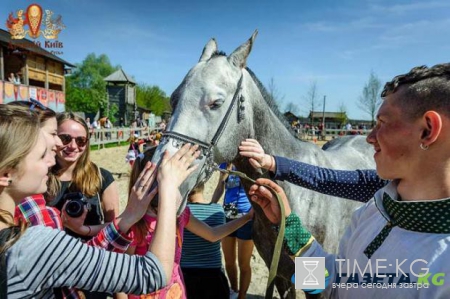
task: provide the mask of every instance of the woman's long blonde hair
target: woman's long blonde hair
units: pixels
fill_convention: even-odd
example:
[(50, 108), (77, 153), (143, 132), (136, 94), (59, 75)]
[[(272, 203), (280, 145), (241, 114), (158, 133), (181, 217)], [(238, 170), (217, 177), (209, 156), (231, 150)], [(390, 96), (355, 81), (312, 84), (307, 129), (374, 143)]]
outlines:
[[(12, 106), (0, 104), (0, 171), (12, 169), (20, 171), (20, 165), (24, 158), (29, 154), (39, 138), (40, 128), (39, 117), (27, 107)], [(20, 232), (17, 234), (12, 234), (7, 238), (7, 242), (2, 246), (0, 246), (0, 254), (9, 249), (22, 235), (26, 228), (26, 223), (20, 223)], [(7, 211), (0, 209), (0, 221), (10, 226), (15, 226), (13, 215)]]
[[(69, 189), (72, 191), (80, 191), (88, 197), (91, 197), (100, 192), (101, 188), (102, 180), (99, 168), (95, 163), (90, 160), (90, 145), (88, 140), (85, 150), (76, 163), (73, 173), (73, 175)], [(58, 163), (58, 158), (56, 165), (52, 168), (50, 177), (49, 178), (48, 191), (45, 197), (49, 200), (54, 199), (59, 193), (61, 186), (60, 180), (58, 178), (61, 174), (61, 167)], [(86, 133), (86, 137), (89, 141), (89, 129), (84, 119), (70, 112), (66, 112), (57, 114), (57, 119), (58, 127), (66, 121), (71, 120), (76, 122), (83, 126)]]

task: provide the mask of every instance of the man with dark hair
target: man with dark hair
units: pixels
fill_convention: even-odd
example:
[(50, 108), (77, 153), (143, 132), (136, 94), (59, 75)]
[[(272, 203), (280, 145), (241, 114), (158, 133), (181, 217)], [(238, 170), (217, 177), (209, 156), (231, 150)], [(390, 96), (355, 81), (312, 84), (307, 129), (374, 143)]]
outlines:
[[(287, 251), (294, 257), (325, 257), (326, 268), (331, 279), (324, 293), (333, 298), (450, 298), (450, 280), (446, 279), (450, 265), (450, 82), (450, 64), (441, 64), (430, 68), (423, 66), (412, 69), (409, 73), (395, 77), (391, 82), (387, 83), (382, 94), (384, 99), (377, 116), (377, 124), (367, 138), (368, 142), (374, 146), (377, 175), (391, 182), (374, 194), (374, 198), (354, 212), (351, 223), (341, 240), (338, 255), (327, 253), (302, 224), (300, 218), (292, 213), (283, 189), (268, 179), (259, 179), (257, 183), (272, 186), (285, 203), (286, 221), (285, 243)], [(280, 222), (281, 214), (275, 197), (267, 188), (253, 185), (250, 189), (251, 200), (260, 205), (270, 221), (276, 224)]]

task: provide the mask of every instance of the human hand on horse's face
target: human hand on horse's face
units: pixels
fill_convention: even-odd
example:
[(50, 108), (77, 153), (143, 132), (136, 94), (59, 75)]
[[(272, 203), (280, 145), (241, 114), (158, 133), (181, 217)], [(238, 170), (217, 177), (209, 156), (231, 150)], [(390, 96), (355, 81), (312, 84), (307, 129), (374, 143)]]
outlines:
[(151, 192), (150, 190), (155, 180), (157, 175), (156, 164), (149, 162), (148, 161), (144, 168), (139, 175), (134, 184), (129, 195), (129, 197), (126, 208), (121, 216), (126, 216), (130, 223), (134, 224), (140, 219), (142, 218), (150, 205), (150, 203), (158, 192), (158, 188), (154, 188)]
[(252, 185), (249, 190), (250, 199), (261, 207), (269, 221), (275, 224), (279, 224), (281, 220), (281, 212), (279, 204), (276, 197), (269, 189), (263, 186), (267, 186), (273, 189), (279, 196), (283, 202), (285, 210), (285, 217), (288, 217), (291, 213), (291, 209), (285, 193), (283, 189), (278, 185), (274, 182), (268, 179), (261, 178), (256, 180), (256, 184)]
[(184, 181), (189, 175), (197, 169), (198, 164), (192, 166), (191, 164), (197, 159), (200, 154), (200, 151), (198, 151), (198, 145), (185, 144), (182, 148), (180, 148), (171, 158), (169, 153), (166, 151), (163, 156), (161, 164), (158, 171), (158, 183), (160, 187), (164, 184), (177, 189)]
[(250, 158), (249, 159), (250, 164), (255, 168), (262, 168), (267, 169), (271, 171), (275, 170), (274, 160), (271, 155), (265, 154), (264, 150), (257, 140), (253, 139), (247, 139), (243, 141), (239, 147), (240, 155)]

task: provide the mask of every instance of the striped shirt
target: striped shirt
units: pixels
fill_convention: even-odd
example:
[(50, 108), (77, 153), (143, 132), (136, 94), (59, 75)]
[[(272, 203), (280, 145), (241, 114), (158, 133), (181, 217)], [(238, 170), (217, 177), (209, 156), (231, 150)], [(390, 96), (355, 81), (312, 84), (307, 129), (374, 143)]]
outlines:
[(93, 291), (118, 293), (122, 292), (134, 294), (145, 294), (150, 293), (166, 285), (164, 271), (158, 259), (150, 251), (144, 256), (128, 255), (115, 253), (83, 244), (78, 240), (69, 236), (64, 232), (41, 226), (35, 226), (27, 229), (23, 236), (7, 251), (8, 298), (53, 298), (53, 288), (64, 286)]
[[(222, 266), (221, 258), (220, 241), (214, 242), (210, 242), (196, 235), (185, 229), (184, 232), (184, 239), (182, 249), (181, 268), (221, 268)], [(212, 227), (225, 224), (225, 215), (222, 206), (216, 203), (205, 204), (201, 203), (189, 203), (188, 205), (193, 215), (198, 219)]]

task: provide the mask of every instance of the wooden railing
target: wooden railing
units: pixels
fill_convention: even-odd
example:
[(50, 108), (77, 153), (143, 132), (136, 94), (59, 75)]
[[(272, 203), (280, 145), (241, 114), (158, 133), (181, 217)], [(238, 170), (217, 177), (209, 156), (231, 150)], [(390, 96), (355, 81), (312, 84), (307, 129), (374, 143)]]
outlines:
[(148, 128), (150, 127), (135, 128), (115, 127), (117, 128), (105, 129), (91, 129), (90, 134), (90, 145), (97, 145), (99, 149), (103, 147), (107, 144), (115, 143), (119, 145), (123, 142), (128, 141), (130, 137), (136, 134), (141, 138), (147, 138), (153, 130), (158, 132), (162, 131), (158, 128)]
[(311, 130), (301, 129), (299, 133), (298, 134), (298, 138), (306, 140), (330, 140), (339, 137), (351, 135), (363, 135), (367, 136), (371, 131), (372, 130), (353, 129), (351, 130), (341, 129), (325, 129), (325, 134), (320, 133), (320, 135), (318, 130)]
[[(92, 129), (90, 136), (90, 145), (97, 145), (100, 150), (106, 144), (117, 143), (119, 146), (121, 142), (128, 141), (131, 136), (135, 134), (138, 134), (140, 138), (147, 138), (153, 130), (160, 132), (160, 128), (135, 128), (115, 127), (117, 128), (105, 129)], [(317, 131), (302, 129), (298, 135), (298, 138), (305, 140), (324, 140), (328, 141), (338, 137), (350, 135), (368, 135), (372, 130), (362, 130), (356, 129), (352, 130), (340, 129), (325, 129), (325, 135), (319, 135)]]

